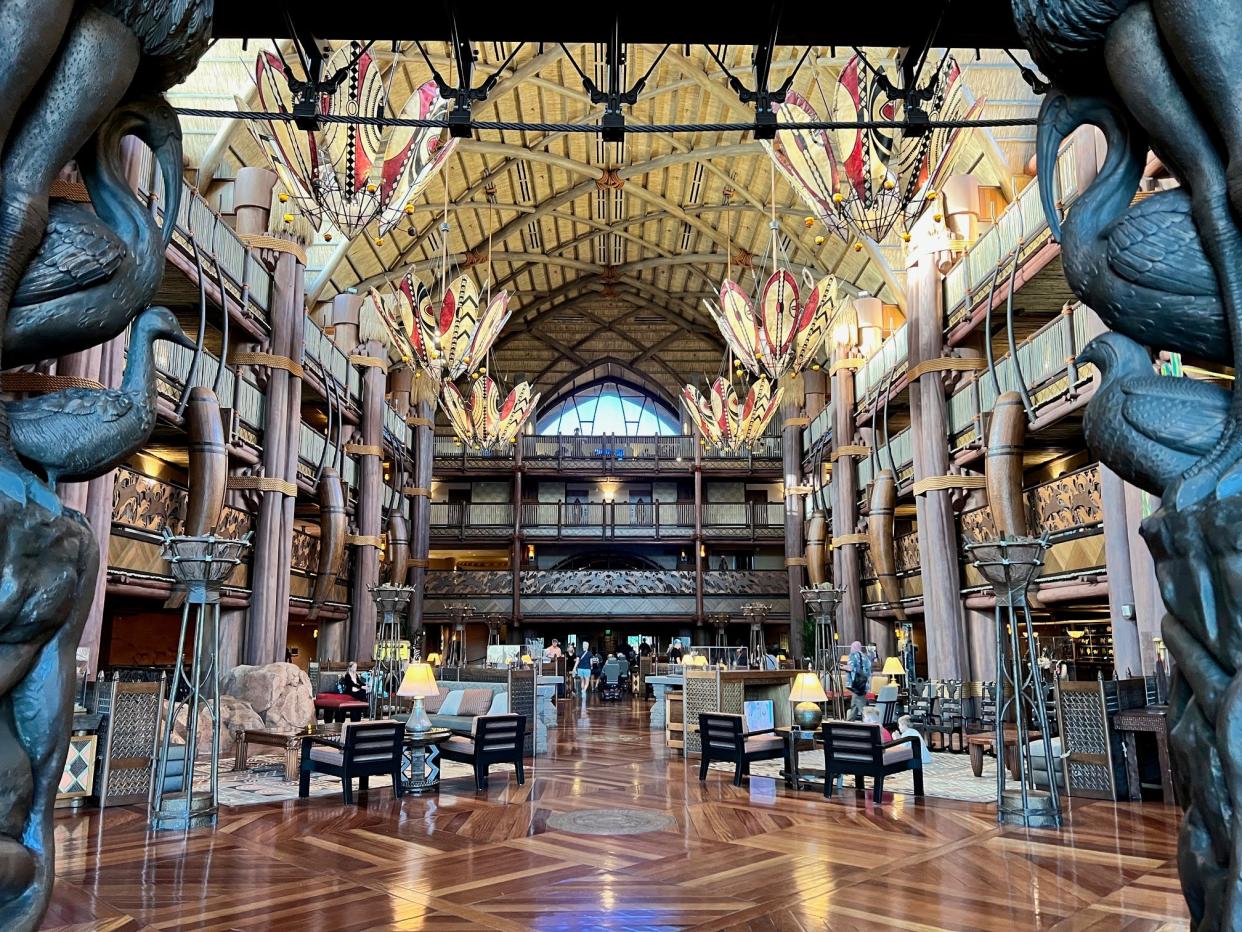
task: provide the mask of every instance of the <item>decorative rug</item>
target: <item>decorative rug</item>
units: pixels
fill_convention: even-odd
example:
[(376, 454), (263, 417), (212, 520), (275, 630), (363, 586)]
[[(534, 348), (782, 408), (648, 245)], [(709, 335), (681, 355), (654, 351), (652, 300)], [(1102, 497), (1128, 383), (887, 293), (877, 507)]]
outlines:
[[(283, 756), (251, 755), (248, 760), (248, 770), (235, 772), (233, 758), (222, 758), (219, 767), (219, 796), (221, 805), (238, 806), (298, 799), (298, 783), (284, 781)], [(441, 761), (441, 789), (473, 794), (474, 790), (473, 770), (470, 766), (452, 761)], [(341, 780), (325, 774), (311, 774), (309, 792), (310, 797), (340, 795), (342, 791)], [(389, 791), (392, 778), (385, 776), (374, 776), (369, 779), (369, 790)], [(207, 762), (199, 762), (196, 768), (196, 779), (207, 782), (209, 768)], [(491, 771), (494, 775), (513, 770), (513, 766), (496, 764)]]
[(574, 834), (604, 836), (631, 835), (675, 829), (677, 825), (675, 818), (664, 814), (647, 810), (625, 809), (600, 809), (556, 813), (547, 819), (547, 828)]
[[(929, 796), (975, 802), (994, 802), (996, 790), (996, 763), (993, 757), (985, 755), (981, 777), (974, 777), (967, 753), (933, 752), (931, 763), (924, 766), (924, 794)], [(913, 795), (913, 774), (907, 771), (885, 777), (884, 792)], [(768, 760), (751, 763), (751, 774), (783, 780), (784, 761)], [(823, 769), (824, 758), (822, 749), (802, 751), (799, 756), (799, 767), (804, 770)], [(708, 768), (732, 773), (734, 765), (714, 760)], [(854, 778), (846, 777), (846, 790), (852, 789)], [(871, 785), (870, 778), (865, 778), (864, 783), (868, 790)]]

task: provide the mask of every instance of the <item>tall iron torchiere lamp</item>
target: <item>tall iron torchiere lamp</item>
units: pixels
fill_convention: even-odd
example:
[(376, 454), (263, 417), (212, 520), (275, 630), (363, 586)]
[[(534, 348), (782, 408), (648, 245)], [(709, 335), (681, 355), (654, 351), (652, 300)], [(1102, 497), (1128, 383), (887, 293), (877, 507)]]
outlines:
[(715, 631), (714, 646), (719, 647), (727, 647), (727, 627), (731, 619), (730, 613), (724, 612), (714, 612), (707, 615), (707, 620), (713, 627)]
[(402, 677), (403, 667), (410, 657), (410, 642), (402, 638), (402, 621), (416, 588), (385, 583), (370, 588), (377, 612), (377, 632), (373, 655), (374, 663), (369, 701), (369, 715), (374, 718), (383, 711), (385, 706), (392, 707), (391, 698)]
[[(167, 705), (156, 764), (156, 777), (149, 818), (154, 829), (184, 829), (215, 824), (218, 808), (218, 773), (220, 736), (219, 601), (221, 589), (250, 545), (250, 534), (242, 539), (226, 539), (213, 536), (173, 536), (165, 530), (163, 553), (179, 591), (185, 592), (175, 668), (169, 686)], [(195, 791), (195, 766), (199, 743), (199, 715), (207, 710), (211, 725), (211, 747), (208, 787)], [(179, 721), (184, 721), (185, 742), (173, 744), (174, 728)], [(190, 671), (185, 668), (184, 653), (192, 625)]]
[(758, 602), (744, 604), (741, 609), (742, 613), (749, 621), (750, 627), (749, 650), (749, 658), (751, 665), (758, 664), (761, 668), (766, 651), (766, 646), (764, 636), (764, 624), (772, 608), (771, 604)]
[(453, 626), (453, 634), (443, 659), (443, 667), (462, 667), (465, 663), (466, 629), (467, 622), (474, 614), (474, 608), (465, 602), (446, 604), (446, 610), (452, 620)]
[[(996, 677), (997, 701), (995, 748), (1003, 750), (1005, 723), (1012, 718), (1017, 734), (1016, 787), (1006, 786), (1006, 768), (999, 763), (1003, 754), (997, 757), (997, 822), (1034, 827), (1061, 827), (1062, 816), (1054, 769), (1049, 765), (1049, 790), (1036, 790), (1033, 784), (1028, 723), (1034, 721), (1046, 748), (1051, 740), (1047, 707), (1027, 597), (1028, 588), (1043, 565), (1048, 537), (1012, 537), (967, 544), (966, 548), (976, 569), (990, 582), (996, 597), (995, 617), (997, 673)], [(1026, 658), (1022, 656), (1022, 636), (1025, 640)]]
[(837, 640), (835, 616), (845, 589), (826, 582), (818, 586), (803, 587), (801, 591), (804, 604), (815, 621), (812, 667), (821, 678), (826, 674), (833, 677), (834, 687), (830, 693), (833, 704), (833, 713), (836, 718), (844, 718), (844, 705), (837, 677), (837, 665), (833, 649)]

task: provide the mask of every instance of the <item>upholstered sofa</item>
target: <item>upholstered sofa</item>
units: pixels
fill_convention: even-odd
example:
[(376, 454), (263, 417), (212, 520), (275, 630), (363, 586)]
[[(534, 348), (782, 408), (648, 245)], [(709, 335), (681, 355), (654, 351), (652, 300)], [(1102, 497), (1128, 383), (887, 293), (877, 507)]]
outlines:
[[(509, 710), (507, 683), (438, 681), (437, 685), (442, 693), (439, 697), (425, 700), (424, 704), (433, 726), (461, 732), (470, 732), (474, 718), (481, 715), (507, 714)], [(491, 697), (471, 705), (471, 700), (482, 699), (485, 692)]]
[[(475, 670), (463, 667), (462, 674), (472, 673), (479, 678), (454, 679), (455, 671), (447, 669), (441, 671), (436, 684), (444, 691), (441, 697), (424, 701), (429, 718), (435, 726), (453, 729), (462, 733), (469, 733), (477, 716), (488, 714), (518, 714), (524, 717), (526, 730), (525, 751), (527, 755), (547, 753), (547, 725), (537, 713), (537, 694), (533, 670), (503, 670), (497, 669)], [(473, 706), (468, 699), (463, 707), (462, 697), (454, 698), (449, 694), (469, 689), (484, 689), (491, 692), (492, 696), (485, 708), (477, 698)], [(512, 701), (513, 694), (518, 697), (517, 702)]]

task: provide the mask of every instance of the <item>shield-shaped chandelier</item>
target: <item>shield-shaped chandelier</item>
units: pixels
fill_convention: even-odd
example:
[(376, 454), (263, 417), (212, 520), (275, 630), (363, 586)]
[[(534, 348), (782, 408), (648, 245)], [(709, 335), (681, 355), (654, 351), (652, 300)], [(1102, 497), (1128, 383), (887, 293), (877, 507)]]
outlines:
[(721, 288), (719, 306), (707, 303), (708, 309), (736, 360), (745, 368), (756, 375), (764, 373), (777, 382), (787, 375), (797, 375), (813, 362), (828, 333), (837, 299), (836, 283), (834, 276), (825, 276), (803, 299), (796, 278), (784, 268), (777, 268), (764, 283), (755, 301), (733, 279), (726, 279)]
[[(940, 127), (916, 133), (890, 128), (826, 130), (818, 129), (781, 129), (773, 142), (766, 142), (770, 156), (813, 213), (832, 232), (846, 239), (852, 234), (882, 242), (899, 222), (907, 229), (936, 197), (936, 189), (952, 165), (955, 147), (963, 136), (961, 129)], [(831, 121), (863, 121), (900, 122), (907, 118), (905, 96), (896, 77), (883, 74), (857, 54), (848, 62), (826, 95), (821, 87), (818, 93)], [(972, 118), (982, 104), (967, 105), (959, 68), (953, 58), (945, 57), (928, 85), (927, 117), (940, 122)], [(792, 90), (777, 110), (782, 126), (820, 121), (815, 105)]]
[[(377, 220), (379, 238), (387, 234), (413, 209), (412, 202), (422, 192), (458, 142), (440, 128), (382, 126), (359, 123), (323, 123), (318, 130), (303, 130), (285, 120), (252, 120), (247, 123), (291, 199), (307, 220), (329, 239), (334, 228), (351, 241)], [(375, 118), (389, 109), (381, 66), (356, 42), (338, 46), (324, 67), (328, 74), (346, 67), (347, 75), (331, 96), (323, 95), (321, 113)], [(269, 112), (293, 112), (293, 96), (281, 60), (266, 50), (257, 57), (255, 75), (260, 109)], [(427, 82), (412, 93), (399, 113), (400, 118), (437, 119), (445, 115), (449, 106), (434, 82)]]
[(728, 378), (721, 376), (714, 380), (705, 396), (693, 384), (687, 384), (683, 390), (683, 396), (690, 418), (705, 441), (724, 450), (735, 451), (752, 446), (761, 438), (778, 409), (784, 390), (779, 387), (773, 392), (769, 378), (761, 375), (751, 385), (741, 379), (739, 384), (745, 394), (745, 401), (740, 403), (738, 393), (734, 385)]
[(467, 447), (479, 450), (491, 450), (499, 446), (515, 442), (527, 420), (535, 409), (540, 396), (527, 381), (519, 382), (506, 396), (499, 383), (486, 373), (474, 380), (468, 398), (464, 397), (453, 382), (447, 380), (442, 384), (441, 397), (443, 408), (458, 439)]

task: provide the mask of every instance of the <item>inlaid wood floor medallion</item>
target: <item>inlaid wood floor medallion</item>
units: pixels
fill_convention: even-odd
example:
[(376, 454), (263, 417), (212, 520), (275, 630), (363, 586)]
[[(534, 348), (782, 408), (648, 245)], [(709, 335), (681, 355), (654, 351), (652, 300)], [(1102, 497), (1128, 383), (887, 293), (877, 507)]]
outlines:
[[(1174, 862), (1179, 813), (1174, 806), (1071, 800), (1063, 831), (1001, 829), (987, 804), (889, 794), (879, 807), (851, 789), (830, 801), (815, 792), (795, 793), (762, 776), (736, 789), (729, 774), (714, 771), (700, 784), (696, 764), (667, 754), (660, 734), (647, 734), (648, 703), (592, 704), (561, 704), (560, 727), (549, 730), (551, 753), (528, 769), (524, 787), (511, 774), (493, 773), (488, 791), (475, 794), (471, 778), (445, 781), (438, 794), (394, 800), (388, 788), (359, 795), (360, 806), (343, 807), (339, 796), (225, 808), (216, 830), (154, 834), (147, 831), (145, 812), (134, 808), (57, 815), (57, 883), (45, 930), (254, 929), (341, 930), (612, 930), (1119, 930), (1141, 932), (1189, 927)], [(585, 835), (556, 830), (557, 817), (597, 811), (642, 811), (664, 821), (662, 829), (636, 834)]]

